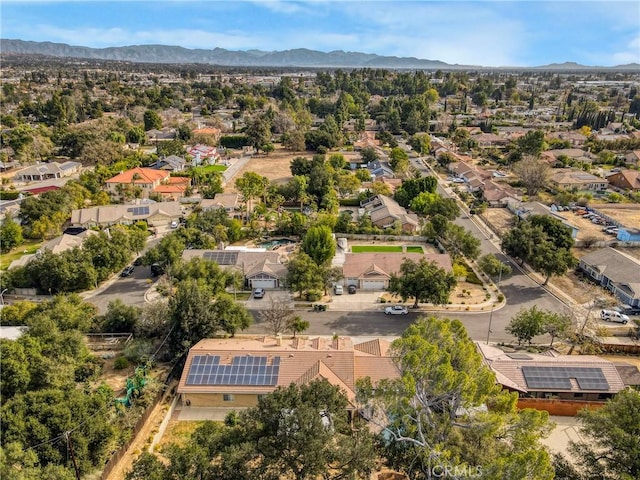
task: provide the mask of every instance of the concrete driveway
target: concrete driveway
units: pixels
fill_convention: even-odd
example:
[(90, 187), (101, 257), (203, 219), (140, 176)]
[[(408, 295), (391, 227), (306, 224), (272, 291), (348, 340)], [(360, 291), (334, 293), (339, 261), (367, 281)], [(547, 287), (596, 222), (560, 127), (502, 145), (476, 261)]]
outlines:
[(247, 300), (244, 302), (245, 308), (252, 310), (261, 310), (268, 309), (271, 304), (271, 299), (280, 299), (284, 300), (288, 302), (293, 302), (292, 297), (290, 292), (286, 290), (265, 290), (265, 294), (263, 298), (259, 299), (254, 298), (253, 295)]
[(358, 290), (356, 294), (348, 294), (345, 287), (345, 293), (342, 295), (332, 295), (331, 300), (327, 305), (329, 310), (344, 311), (380, 310), (381, 310), (383, 305), (377, 302), (379, 298), (384, 292), (373, 291)]

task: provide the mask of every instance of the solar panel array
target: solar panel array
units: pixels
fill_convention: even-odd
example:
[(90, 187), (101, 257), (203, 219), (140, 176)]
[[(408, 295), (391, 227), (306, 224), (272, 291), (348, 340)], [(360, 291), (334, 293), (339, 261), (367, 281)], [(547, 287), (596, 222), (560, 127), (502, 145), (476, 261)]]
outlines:
[(231, 385), (254, 386), (275, 386), (278, 380), (280, 361), (280, 357), (273, 357), (271, 366), (267, 364), (267, 357), (241, 356), (233, 357), (231, 364), (220, 364), (220, 356), (206, 355), (195, 355), (192, 361), (187, 378), (186, 385)]
[(210, 251), (204, 253), (203, 256), (204, 259), (216, 262), (219, 265), (234, 265), (237, 263), (238, 253), (237, 251)]
[(128, 208), (127, 211), (131, 213), (135, 216), (140, 215), (147, 215), (151, 212), (150, 211), (148, 204), (147, 206), (139, 206)]
[(564, 367), (522, 366), (522, 371), (528, 387), (534, 389), (571, 390), (571, 379), (575, 379), (582, 390), (609, 390), (609, 385), (600, 367)]

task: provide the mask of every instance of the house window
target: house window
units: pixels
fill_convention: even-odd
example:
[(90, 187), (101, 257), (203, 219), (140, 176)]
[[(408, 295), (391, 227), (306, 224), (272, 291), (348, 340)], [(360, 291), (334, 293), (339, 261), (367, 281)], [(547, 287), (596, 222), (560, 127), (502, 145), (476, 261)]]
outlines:
[(582, 393), (574, 393), (574, 398), (578, 399), (579, 398), (583, 398), (584, 396), (584, 394)]
[(232, 394), (223, 394), (223, 401), (226, 402), (233, 402), (234, 400), (234, 395)]

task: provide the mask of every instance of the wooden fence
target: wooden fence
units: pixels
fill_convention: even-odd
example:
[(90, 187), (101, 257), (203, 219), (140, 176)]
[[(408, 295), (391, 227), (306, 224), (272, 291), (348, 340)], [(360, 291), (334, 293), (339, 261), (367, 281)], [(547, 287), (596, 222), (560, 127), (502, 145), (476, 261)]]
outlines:
[(605, 402), (592, 402), (573, 400), (547, 399), (538, 398), (520, 398), (517, 403), (518, 409), (532, 408), (538, 410), (542, 410), (547, 411), (550, 415), (565, 416), (576, 416), (579, 411), (584, 408), (597, 409), (605, 405)]

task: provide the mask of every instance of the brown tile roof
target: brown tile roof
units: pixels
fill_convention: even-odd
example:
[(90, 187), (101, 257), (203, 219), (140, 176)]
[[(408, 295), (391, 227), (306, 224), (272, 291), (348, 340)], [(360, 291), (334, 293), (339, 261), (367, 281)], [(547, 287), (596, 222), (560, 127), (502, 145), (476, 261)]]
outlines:
[[(182, 393), (268, 393), (278, 386), (287, 386), (292, 383), (304, 383), (317, 378), (326, 378), (329, 382), (342, 388), (350, 399), (353, 400), (356, 379), (369, 375), (374, 383), (383, 378), (396, 378), (399, 374), (390, 357), (386, 357), (389, 343), (382, 340), (375, 340), (355, 345), (349, 337), (301, 339), (302, 338), (278, 340), (266, 337), (255, 339), (206, 339), (198, 342), (189, 352), (177, 392)], [(193, 359), (197, 355), (213, 355), (220, 356), (220, 364), (230, 364), (234, 357), (243, 356), (267, 357), (267, 365), (271, 365), (274, 358), (278, 357), (280, 362), (279, 373), (276, 386), (226, 385), (187, 385), (186, 381)]]
[[(551, 392), (560, 391), (610, 393), (616, 393), (623, 389), (625, 385), (613, 363), (605, 359), (591, 355), (572, 356), (566, 355), (551, 356), (532, 353), (520, 354), (512, 354), (506, 353), (498, 348), (486, 345), (480, 342), (476, 342), (477, 347), (483, 356), (485, 363), (495, 372), (497, 381), (503, 385), (524, 392)], [(608, 384), (608, 390), (582, 389), (575, 380), (571, 378), (571, 388), (567, 390), (556, 387), (552, 388), (533, 388), (528, 386), (523, 371), (523, 367), (563, 367), (586, 368), (599, 368)]]
[(416, 262), (423, 258), (429, 261), (433, 261), (440, 267), (449, 272), (452, 270), (451, 257), (447, 254), (430, 254), (408, 253), (346, 253), (343, 268), (343, 274), (345, 278), (358, 278), (370, 272), (376, 272), (384, 276), (388, 276), (398, 272), (403, 261), (406, 258)]
[[(119, 174), (107, 180), (106, 183), (121, 184), (121, 183), (130, 184), (151, 184), (169, 179), (169, 173), (165, 171), (147, 168), (137, 167)], [(135, 175), (139, 178), (134, 179)]]

